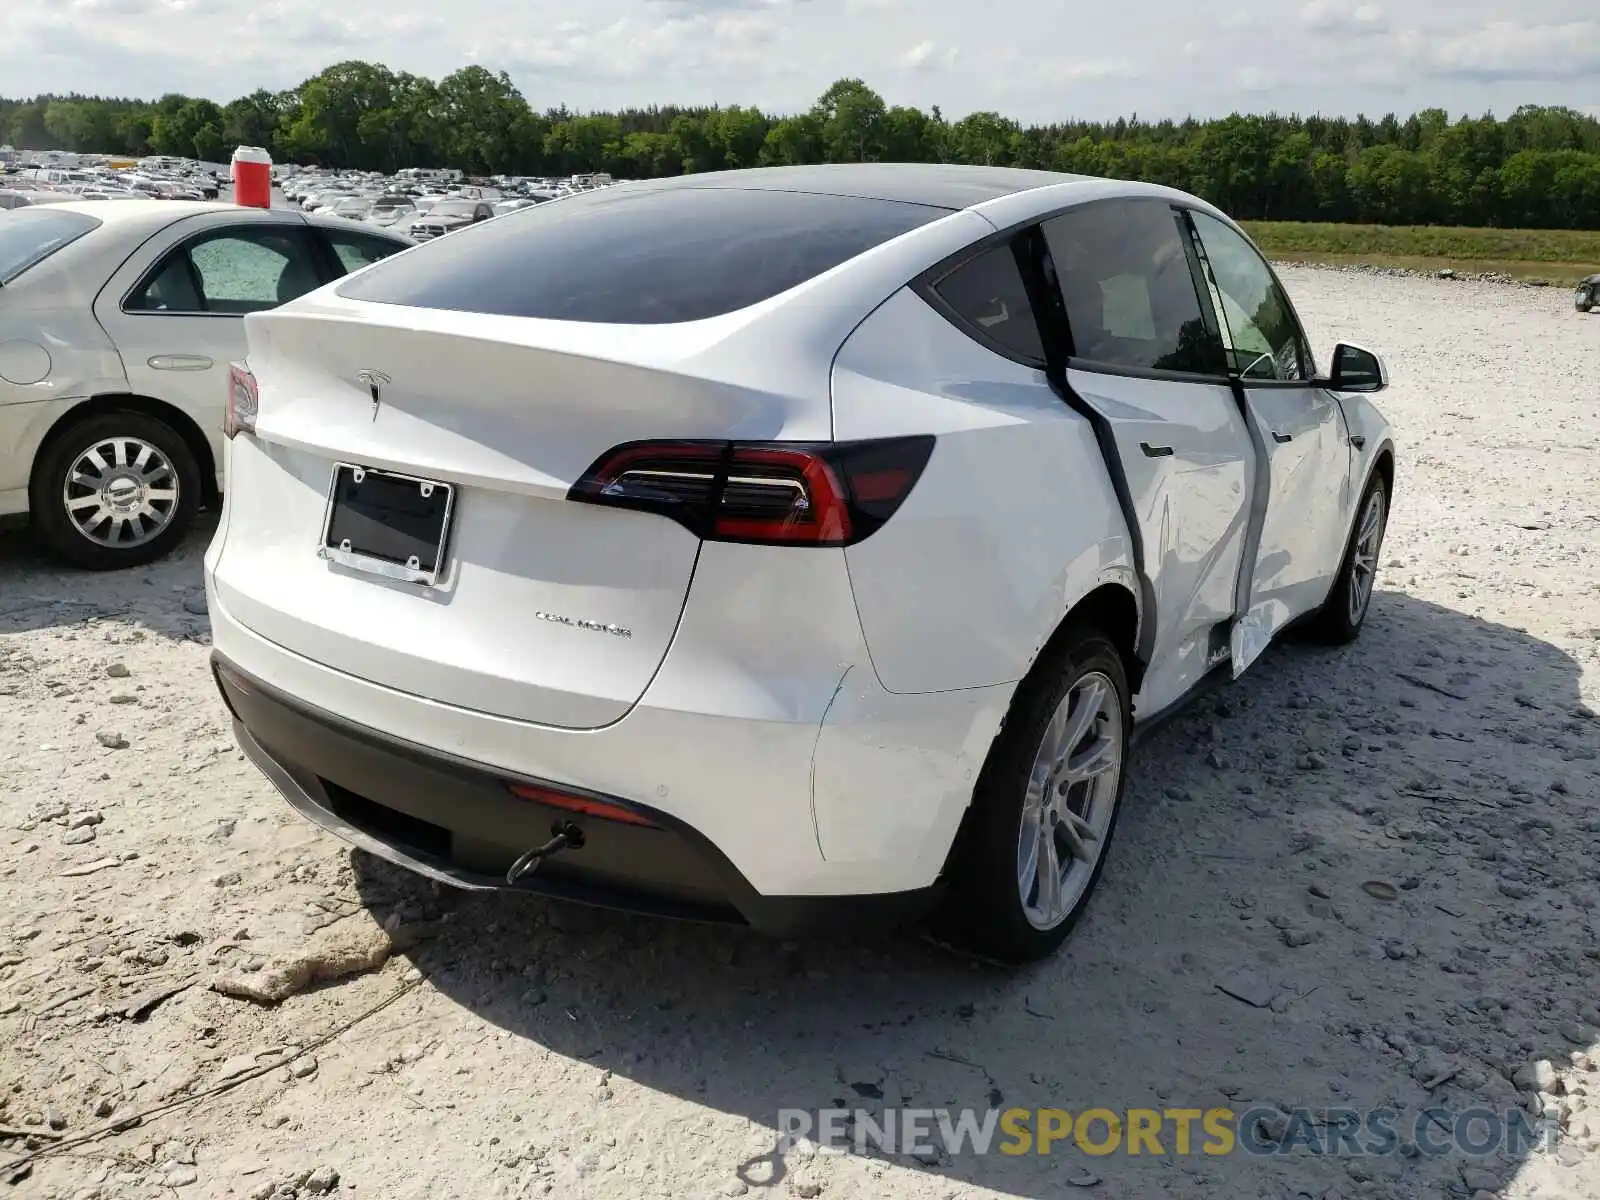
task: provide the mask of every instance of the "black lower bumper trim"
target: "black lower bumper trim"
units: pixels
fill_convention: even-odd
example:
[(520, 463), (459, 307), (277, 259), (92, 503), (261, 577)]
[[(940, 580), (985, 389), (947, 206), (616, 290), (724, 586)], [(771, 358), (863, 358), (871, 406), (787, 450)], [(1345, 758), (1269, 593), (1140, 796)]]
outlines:
[[(309, 820), (369, 853), (441, 883), (473, 890), (521, 890), (608, 908), (679, 919), (741, 924), (778, 935), (908, 923), (924, 916), (940, 894), (937, 886), (912, 892), (846, 896), (763, 896), (702, 833), (671, 815), (631, 802), (497, 770), (357, 725), (284, 695), (213, 652), (212, 665), (219, 689), (233, 715), (238, 744), (292, 806)], [(512, 795), (509, 784), (548, 788), (617, 803), (650, 820), (651, 827), (587, 816)], [(553, 830), (572, 822), (582, 830), (582, 845), (554, 855), (512, 886), (504, 881), (507, 870), (522, 852), (549, 841)]]

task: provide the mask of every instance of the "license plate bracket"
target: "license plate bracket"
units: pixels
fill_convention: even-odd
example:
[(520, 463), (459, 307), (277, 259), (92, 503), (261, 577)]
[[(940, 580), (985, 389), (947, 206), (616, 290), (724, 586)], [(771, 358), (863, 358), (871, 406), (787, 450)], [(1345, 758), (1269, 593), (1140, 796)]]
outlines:
[(329, 487), (318, 555), (345, 567), (409, 583), (435, 586), (444, 566), (453, 517), (455, 490), (450, 483), (343, 462), (335, 463)]

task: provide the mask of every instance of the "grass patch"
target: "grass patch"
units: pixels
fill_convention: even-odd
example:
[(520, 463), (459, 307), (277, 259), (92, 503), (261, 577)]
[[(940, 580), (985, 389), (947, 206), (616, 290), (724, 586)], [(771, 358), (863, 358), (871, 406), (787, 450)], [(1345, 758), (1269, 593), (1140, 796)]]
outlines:
[(1432, 272), (1448, 267), (1464, 272), (1502, 272), (1517, 278), (1569, 284), (1600, 270), (1600, 231), (1568, 230), (1528, 230), (1457, 227), (1422, 227), (1283, 222), (1241, 222), (1266, 255), (1278, 261), (1365, 264)]

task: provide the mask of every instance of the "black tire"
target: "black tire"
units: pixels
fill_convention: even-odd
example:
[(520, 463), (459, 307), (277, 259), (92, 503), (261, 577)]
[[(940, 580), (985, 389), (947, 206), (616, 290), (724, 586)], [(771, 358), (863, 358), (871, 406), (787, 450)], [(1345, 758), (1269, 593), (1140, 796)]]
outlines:
[[(1375, 474), (1358, 505), (1338, 574), (1327, 600), (1309, 624), (1307, 631), (1313, 639), (1335, 645), (1352, 643), (1359, 635), (1369, 611), (1389, 512), (1389, 491), (1383, 477)], [(1370, 550), (1372, 578), (1365, 588), (1364, 598), (1358, 606), (1352, 602), (1352, 593), (1357, 587), (1357, 550), (1366, 518), (1375, 498), (1379, 498), (1382, 506), (1376, 544)]]
[[(183, 538), (202, 500), (200, 469), (186, 440), (169, 425), (147, 414), (131, 411), (114, 411), (94, 414), (71, 422), (54, 432), (36, 457), (30, 483), (30, 511), (33, 530), (46, 549), (65, 562), (90, 571), (116, 570), (146, 564), (166, 556)], [(120, 547), (104, 544), (81, 532), (68, 513), (64, 492), (73, 466), (85, 452), (114, 439), (137, 439), (165, 458), (176, 486), (176, 498), (159, 502), (166, 522), (147, 540)]]
[(1592, 296), (1581, 299), (1575, 299), (1575, 308), (1578, 313), (1588, 313), (1594, 308), (1594, 301)]
[[(976, 784), (968, 825), (951, 867), (950, 890), (932, 925), (935, 938), (993, 963), (1015, 966), (1047, 957), (1062, 944), (1085, 912), (1107, 858), (1123, 794), (1131, 713), (1131, 699), (1123, 660), (1111, 640), (1091, 625), (1070, 627), (1021, 686)], [(1098, 853), (1085, 884), (1064, 919), (1050, 928), (1040, 928), (1028, 918), (1019, 877), (1019, 845), (1029, 779), (1053, 715), (1075, 687), (1095, 673), (1111, 681), (1118, 717), (1118, 766), (1114, 789), (1109, 787), (1110, 818), (1098, 840)]]

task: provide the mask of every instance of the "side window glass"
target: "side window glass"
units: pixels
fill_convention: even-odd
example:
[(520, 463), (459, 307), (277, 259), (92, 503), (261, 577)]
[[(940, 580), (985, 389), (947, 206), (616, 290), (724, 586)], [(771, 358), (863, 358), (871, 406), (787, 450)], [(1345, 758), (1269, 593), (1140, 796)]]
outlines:
[(1074, 357), (1086, 364), (1220, 376), (1226, 371), (1220, 339), (1207, 331), (1177, 212), (1161, 201), (1123, 201), (1088, 205), (1049, 219), (1042, 226), (1066, 310)]
[(129, 300), (126, 306), (129, 310), (149, 312), (194, 313), (204, 311), (204, 302), (196, 285), (195, 279), (187, 254), (181, 248), (170, 253), (155, 274)]
[(1043, 361), (1044, 353), (1037, 322), (1012, 246), (1005, 244), (987, 250), (940, 279), (933, 289), (961, 320), (1007, 351), (1026, 359)]
[(1231, 369), (1243, 378), (1269, 380), (1300, 380), (1310, 376), (1291, 306), (1257, 251), (1233, 229), (1205, 213), (1193, 211), (1192, 216), (1206, 258), (1230, 344), (1228, 351)]
[(335, 229), (323, 230), (345, 274), (359, 270), (405, 248), (401, 243), (360, 233)]
[(241, 314), (273, 308), (316, 288), (323, 282), (317, 269), (308, 240), (292, 231), (256, 229), (242, 230), (210, 236), (189, 246), (189, 256), (198, 275), (207, 310), (214, 313)]

